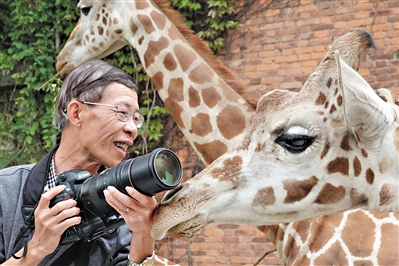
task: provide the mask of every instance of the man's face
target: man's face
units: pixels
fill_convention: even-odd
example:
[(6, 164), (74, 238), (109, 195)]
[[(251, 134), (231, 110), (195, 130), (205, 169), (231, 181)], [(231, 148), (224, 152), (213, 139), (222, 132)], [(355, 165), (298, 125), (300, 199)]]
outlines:
[[(132, 143), (137, 136), (137, 129), (131, 117), (127, 122), (120, 121), (116, 116), (114, 108), (103, 106), (92, 106), (82, 104), (82, 110), (81, 114), (82, 121), (79, 133), (79, 138), (89, 161), (110, 167), (112, 167), (119, 163), (126, 155), (126, 149), (134, 144)], [(116, 83), (112, 83), (105, 88), (102, 99), (98, 103), (118, 106), (133, 112), (133, 113), (139, 110), (137, 93), (123, 85)]]

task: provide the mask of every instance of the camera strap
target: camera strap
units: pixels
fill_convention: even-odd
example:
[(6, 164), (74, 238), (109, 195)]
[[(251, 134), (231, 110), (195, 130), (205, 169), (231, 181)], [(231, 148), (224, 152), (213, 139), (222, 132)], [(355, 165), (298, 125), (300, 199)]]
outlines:
[[(16, 259), (20, 259), (26, 255), (27, 251), (27, 242), (26, 240), (23, 246), (23, 253), (20, 257), (15, 254), (20, 250), (16, 250), (18, 243), (24, 238), (28, 238), (30, 234), (34, 229), (34, 213), (47, 182), (48, 174), (50, 169), (51, 161), (56, 150), (59, 147), (57, 146), (48, 153), (36, 164), (33, 167), (24, 185), (23, 192), (23, 200), (22, 211), (25, 221), (14, 243), (13, 252), (13, 257)], [(74, 243), (60, 255), (52, 265), (70, 265), (76, 258), (79, 251), (89, 254), (93, 242), (88, 242), (78, 241)], [(85, 262), (81, 265), (88, 265), (89, 255), (84, 258)]]

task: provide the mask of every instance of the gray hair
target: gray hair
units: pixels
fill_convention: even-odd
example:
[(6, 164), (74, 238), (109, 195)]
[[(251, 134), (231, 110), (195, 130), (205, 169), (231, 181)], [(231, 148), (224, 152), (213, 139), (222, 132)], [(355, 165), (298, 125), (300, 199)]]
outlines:
[(65, 79), (56, 99), (54, 125), (57, 126), (59, 131), (61, 131), (67, 122), (68, 118), (66, 111), (69, 103), (74, 100), (96, 102), (100, 101), (102, 97), (104, 89), (111, 83), (119, 83), (133, 90), (138, 94), (139, 92), (137, 87), (132, 77), (122, 70), (106, 62), (99, 60), (92, 60), (80, 65), (71, 71)]

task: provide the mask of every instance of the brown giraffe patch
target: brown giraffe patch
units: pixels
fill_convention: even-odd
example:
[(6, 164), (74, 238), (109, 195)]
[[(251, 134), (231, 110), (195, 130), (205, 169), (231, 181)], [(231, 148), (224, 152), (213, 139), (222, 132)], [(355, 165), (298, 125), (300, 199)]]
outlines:
[[(375, 228), (375, 224), (363, 211), (358, 213), (352, 213), (348, 215), (348, 218), (344, 228), (341, 236), (343, 241), (347, 246), (352, 256), (365, 257), (370, 256), (373, 250), (373, 245), (375, 236), (372, 234), (366, 234), (361, 230), (353, 230), (360, 219), (362, 222), (362, 227), (367, 228), (370, 232), (374, 232)], [(352, 216), (355, 216), (354, 220)], [(358, 244), (361, 243), (361, 245)]]
[(352, 188), (350, 192), (350, 198), (351, 206), (355, 207), (359, 207), (364, 206), (368, 204), (368, 198), (365, 194), (361, 193), (358, 193), (356, 189), (354, 188)]
[(323, 105), (326, 101), (327, 98), (326, 97), (324, 93), (320, 92), (318, 97), (315, 103), (317, 105)]
[(177, 68), (177, 64), (172, 54), (170, 53), (168, 53), (165, 57), (163, 63), (164, 67), (169, 71), (173, 71)]
[(328, 250), (315, 259), (314, 264), (315, 265), (349, 265), (349, 262), (346, 256), (345, 252), (338, 241), (336, 241)]
[(175, 55), (180, 66), (182, 70), (182, 71), (186, 72), (196, 58), (196, 57), (195, 53), (191, 51), (180, 45), (175, 45), (174, 50)]
[(163, 30), (164, 29), (166, 24), (166, 20), (165, 16), (161, 15), (160, 13), (153, 11), (150, 14), (150, 15), (158, 29), (161, 30)]
[(349, 142), (349, 138), (350, 136), (348, 131), (347, 134), (343, 137), (341, 141), (340, 146), (344, 151), (349, 151), (353, 149), (350, 146)]
[(379, 205), (381, 206), (385, 206), (391, 203), (391, 202), (393, 198), (390, 192), (390, 185), (388, 184), (384, 184), (381, 189), (379, 193), (380, 201)]
[(369, 168), (368, 168), (366, 172), (366, 180), (369, 184), (373, 184), (375, 176), (374, 171)]
[(240, 108), (233, 106), (226, 106), (217, 116), (217, 120), (216, 118), (217, 125), (220, 131), (224, 138), (229, 139), (231, 139), (240, 134), (245, 130), (245, 117), (243, 113), (241, 112)]
[(314, 202), (314, 203), (321, 204), (332, 204), (337, 203), (342, 200), (345, 196), (345, 188), (342, 186), (336, 187), (328, 183), (327, 183), (322, 188)]
[(255, 152), (259, 152), (263, 151), (266, 145), (266, 143), (258, 143), (255, 149)]
[(368, 157), (368, 152), (366, 150), (362, 149), (361, 150), (362, 156), (366, 158)]
[(330, 109), (330, 114), (331, 114), (337, 110), (334, 104), (333, 103)]
[(95, 33), (94, 32), (94, 28), (92, 25), (90, 28), (90, 35), (94, 35)]
[(210, 118), (208, 114), (200, 113), (193, 117), (191, 119), (191, 123), (192, 127), (190, 131), (192, 133), (202, 137), (205, 136), (211, 132), (212, 132), (212, 126), (210, 122)]
[(322, 159), (325, 157), (328, 152), (330, 148), (330, 144), (327, 142), (325, 145), (320, 157)]
[(95, 21), (98, 21), (100, 17), (100, 14), (97, 13), (96, 16)]
[(114, 31), (116, 34), (120, 34), (124, 31), (122, 29), (118, 29)]
[(329, 162), (329, 164), (327, 166), (327, 170), (329, 174), (336, 173), (340, 173), (344, 175), (348, 175), (349, 169), (349, 163), (348, 158), (339, 157)]
[(202, 90), (202, 97), (205, 104), (210, 108), (212, 108), (217, 105), (217, 104), (221, 99), (221, 97), (213, 87), (211, 87)]
[(148, 68), (155, 60), (155, 58), (158, 54), (159, 56), (160, 51), (164, 50), (164, 49), (168, 48), (169, 44), (169, 42), (165, 37), (161, 37), (158, 41), (151, 41), (148, 43), (148, 47), (145, 53), (144, 54), (144, 59), (146, 68)]
[(170, 27), (168, 31), (168, 36), (169, 36), (171, 40), (175, 40), (182, 39), (182, 36), (180, 32), (174, 27)]
[(189, 99), (189, 106), (193, 108), (199, 106), (201, 102), (201, 100), (197, 90), (190, 86), (188, 93)]
[(393, 136), (394, 140), (394, 144), (396, 148), (396, 149), (399, 153), (399, 127), (397, 127), (395, 131), (394, 129)]
[(175, 101), (175, 99), (168, 97), (169, 98), (165, 99), (164, 104), (171, 112), (172, 113), (176, 113), (176, 116), (173, 116), (173, 118), (177, 124), (181, 129), (185, 129), (185, 126), (181, 117), (181, 114), (183, 111), (182, 107)]
[(259, 190), (256, 194), (252, 203), (253, 205), (254, 206), (263, 207), (265, 206), (274, 204), (276, 200), (276, 198), (274, 193), (274, 189), (271, 187), (260, 188)]
[(103, 35), (104, 30), (102, 26), (98, 26), (98, 29), (97, 27), (99, 35)]
[[(207, 164), (209, 164), (226, 152), (228, 148), (224, 143), (218, 140), (205, 144), (201, 144), (194, 142), (194, 145), (200, 154), (202, 154), (204, 159)], [(179, 120), (181, 120), (180, 117)]]
[[(344, 214), (340, 213), (339, 214), (331, 215), (327, 216), (327, 215), (316, 217), (311, 220), (310, 230), (308, 232), (307, 230), (303, 232), (304, 237), (308, 239), (309, 246), (309, 250), (314, 253), (319, 252), (322, 248), (326, 246), (331, 239), (329, 238), (334, 235), (336, 226), (338, 227), (342, 220)], [(330, 236), (328, 237), (322, 237), (324, 236)]]
[(354, 176), (356, 177), (359, 176), (362, 170), (362, 167), (360, 161), (356, 155), (353, 161)]
[(342, 94), (341, 96), (340, 94), (337, 98), (337, 102), (338, 106), (342, 106), (343, 102)]
[(327, 81), (326, 85), (328, 89), (329, 87), (330, 89), (332, 82), (332, 78), (330, 77)]
[(144, 29), (147, 34), (148, 35), (149, 35), (155, 31), (154, 25), (153, 24), (150, 18), (146, 15), (139, 14), (138, 16), (137, 14), (137, 19), (139, 20), (142, 25)]
[(145, 36), (141, 36), (138, 40), (138, 44), (141, 45), (142, 45), (143, 42), (145, 38), (143, 37)]
[(158, 72), (151, 77), (152, 82), (154, 86), (154, 87), (159, 88), (163, 88), (164, 84), (163, 86), (163, 73), (159, 71), (160, 72)]
[(145, 1), (135, 1), (137, 11), (138, 10), (143, 10), (149, 7), (150, 5)]
[(201, 64), (193, 69), (189, 75), (189, 79), (193, 82), (198, 84), (202, 84), (207, 82), (211, 82), (212, 79), (214, 75), (214, 73), (211, 68), (207, 65), (203, 63), (201, 63)]
[[(378, 257), (378, 262), (377, 260), (378, 265), (396, 265), (399, 260), (398, 245), (399, 227), (393, 224), (383, 224), (381, 227), (382, 235), (385, 236), (381, 238), (380, 253)], [(397, 218), (398, 219), (399, 214), (394, 214)], [(390, 232), (388, 233), (383, 233), (385, 232)]]
[(168, 89), (169, 96), (177, 102), (180, 102), (184, 100), (184, 82), (182, 78), (174, 78), (170, 80), (170, 81)]
[(238, 182), (237, 178), (242, 168), (242, 164), (243, 162), (241, 157), (239, 156), (234, 156), (234, 157), (226, 159), (223, 163), (223, 167), (211, 169), (211, 175), (212, 177), (221, 181), (232, 181), (235, 187), (236, 187)]
[(313, 176), (309, 178), (310, 179), (297, 181), (298, 180), (287, 180), (283, 182), (283, 186), (284, 188), (287, 192), (287, 194), (284, 200), (284, 203), (293, 203), (301, 200), (307, 196), (315, 185), (317, 184), (318, 180), (319, 179), (314, 176)]
[(114, 18), (112, 22), (112, 24), (116, 24), (115, 25), (119, 23), (119, 22), (118, 18)]
[(137, 25), (135, 24), (132, 18), (130, 18), (129, 22), (129, 26), (133, 34), (134, 35), (135, 35), (138, 29)]

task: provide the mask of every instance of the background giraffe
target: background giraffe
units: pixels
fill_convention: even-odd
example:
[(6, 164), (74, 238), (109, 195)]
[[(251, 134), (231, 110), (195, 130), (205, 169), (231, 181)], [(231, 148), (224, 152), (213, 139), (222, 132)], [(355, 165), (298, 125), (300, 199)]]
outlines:
[(79, 54), (78, 53), (78, 55), (79, 55)]

